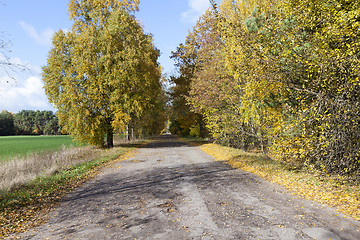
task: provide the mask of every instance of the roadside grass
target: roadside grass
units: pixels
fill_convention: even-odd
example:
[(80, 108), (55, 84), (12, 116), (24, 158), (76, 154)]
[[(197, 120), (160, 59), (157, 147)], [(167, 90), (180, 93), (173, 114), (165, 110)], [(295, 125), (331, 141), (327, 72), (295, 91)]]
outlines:
[(12, 158), (17, 157), (22, 157), (31, 154), (42, 152), (46, 152), (55, 151), (63, 147), (78, 146), (78, 144), (72, 140), (71, 136), (64, 135), (59, 136), (5, 136), (0, 137), (0, 162), (7, 161)]
[(209, 143), (200, 145), (201, 149), (219, 161), (227, 161), (232, 167), (251, 172), (270, 181), (281, 185), (294, 195), (298, 195), (306, 199), (315, 201), (327, 205), (336, 209), (346, 217), (351, 217), (356, 220), (360, 220), (360, 186), (350, 182), (345, 178), (338, 176), (333, 176), (327, 175), (318, 171), (308, 169), (301, 171), (292, 169), (273, 160), (268, 156), (258, 153), (247, 152), (237, 149), (221, 146), (217, 144)]
[(82, 147), (70, 147), (72, 148), (63, 147), (57, 151), (51, 152), (44, 152), (28, 154), (22, 157), (15, 157), (10, 160), (4, 162), (0, 162), (0, 190), (10, 189), (16, 186), (24, 184), (34, 179), (39, 176), (44, 175), (49, 176), (70, 166), (88, 161), (101, 156), (103, 150), (87, 146)]
[[(119, 161), (130, 158), (132, 154), (134, 147), (119, 147), (109, 150), (103, 150), (87, 147), (83, 147), (81, 151), (77, 150), (73, 152), (65, 154), (60, 151), (58, 152), (61, 162), (67, 163), (58, 166), (56, 171), (51, 170), (50, 173), (46, 168), (34, 179), (23, 184), (16, 184), (8, 188), (3, 188), (0, 192), (0, 238), (13, 233), (20, 232), (43, 223), (47, 220), (43, 217), (63, 196), (89, 179), (93, 177), (104, 167)], [(58, 164), (60, 161), (53, 161)]]

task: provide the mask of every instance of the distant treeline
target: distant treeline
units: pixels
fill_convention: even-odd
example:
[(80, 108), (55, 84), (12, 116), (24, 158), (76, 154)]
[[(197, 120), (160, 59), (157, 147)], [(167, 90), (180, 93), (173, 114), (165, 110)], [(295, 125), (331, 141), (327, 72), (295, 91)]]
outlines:
[(41, 111), (23, 110), (20, 112), (14, 114), (5, 110), (0, 112), (0, 136), (21, 135), (57, 135), (61, 134), (61, 129), (59, 126), (58, 120), (55, 114), (51, 111)]

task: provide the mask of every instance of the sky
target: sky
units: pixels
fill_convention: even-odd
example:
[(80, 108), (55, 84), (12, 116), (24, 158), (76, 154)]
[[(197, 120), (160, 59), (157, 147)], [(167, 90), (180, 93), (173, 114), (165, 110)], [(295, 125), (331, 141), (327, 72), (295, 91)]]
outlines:
[[(56, 110), (48, 101), (43, 88), (43, 83), (41, 79), (41, 68), (46, 65), (48, 53), (52, 46), (51, 38), (58, 29), (70, 30), (72, 25), (68, 15), (68, 0), (0, 0), (0, 39), (10, 43), (5, 51), (0, 49), (0, 61), (4, 59), (5, 54), (13, 63), (26, 65), (27, 70), (23, 71), (0, 68), (0, 110), (6, 110), (14, 113), (24, 110)], [(184, 42), (189, 30), (195, 25), (198, 18), (210, 5), (208, 0), (142, 0), (140, 4), (140, 11), (134, 15), (142, 22), (145, 32), (153, 34), (155, 44), (162, 54), (159, 60), (164, 72), (169, 76), (175, 72), (174, 63), (169, 57), (179, 44)]]

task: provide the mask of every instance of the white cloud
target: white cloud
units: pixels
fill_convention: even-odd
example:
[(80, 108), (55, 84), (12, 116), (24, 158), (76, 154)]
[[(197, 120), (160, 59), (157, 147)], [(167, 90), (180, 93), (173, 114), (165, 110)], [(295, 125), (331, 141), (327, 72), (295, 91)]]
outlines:
[(22, 21), (19, 22), (19, 23), (23, 30), (33, 39), (39, 44), (42, 45), (49, 47), (52, 45), (52, 36), (53, 36), (55, 32), (53, 29), (49, 28), (45, 29), (43, 32), (39, 33), (36, 30), (32, 25)]
[[(43, 87), (43, 83), (39, 76), (31, 76), (22, 82), (18, 82), (15, 87), (11, 84), (1, 84), (0, 91), (0, 110), (7, 110), (13, 112), (18, 112), (22, 110), (55, 110), (49, 103), (44, 91)], [(2, 76), (0, 80), (1, 83), (7, 76)]]
[[(24, 71), (20, 71), (16, 69), (7, 71), (3, 68), (0, 68), (0, 110), (7, 110), (13, 112), (18, 112), (22, 110), (55, 110), (49, 103), (44, 91), (43, 87), (43, 83), (40, 77), (41, 70), (40, 67), (32, 65), (28, 63), (24, 63), (20, 58), (9, 58), (8, 61), (15, 64), (26, 65), (28, 70)], [(5, 59), (3, 55), (0, 54), (0, 60)]]
[(20, 58), (10, 58), (1, 53), (0, 54), (0, 87), (5, 83), (11, 84), (14, 83), (14, 79), (17, 77), (15, 76), (19, 74), (25, 69), (27, 69), (28, 65), (23, 63)]
[[(42, 71), (41, 67), (33, 65), (28, 62), (23, 62), (20, 58), (16, 57), (11, 57), (11, 58), (4, 56), (1, 52), (0, 54), (0, 80), (4, 80), (6, 77), (6, 81), (10, 82), (14, 82), (14, 79), (23, 78), (24, 78), (25, 73), (27, 75), (40, 75)], [(0, 87), (3, 86), (1, 85), (3, 81), (0, 81)], [(2, 61), (4, 63), (6, 63), (1, 65)], [(10, 81), (7, 80), (11, 79)]]
[(188, 11), (182, 13), (181, 18), (182, 22), (189, 23), (195, 23), (202, 14), (210, 7), (210, 3), (209, 0), (188, 0), (188, 4), (190, 8)]

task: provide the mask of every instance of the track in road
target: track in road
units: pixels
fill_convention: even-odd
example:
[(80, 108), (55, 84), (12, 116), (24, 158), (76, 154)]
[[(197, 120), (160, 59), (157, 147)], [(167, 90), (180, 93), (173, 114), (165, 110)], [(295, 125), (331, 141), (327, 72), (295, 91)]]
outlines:
[(247, 239), (333, 239), (360, 239), (360, 223), (354, 220), (345, 218), (328, 207), (297, 198), (287, 193), (279, 186), (268, 182), (254, 175), (231, 167), (223, 162), (215, 162), (213, 158), (201, 151), (198, 147), (190, 146), (170, 135), (163, 135), (153, 142), (138, 149), (137, 154), (132, 158), (118, 163), (112, 167), (106, 169), (93, 180), (88, 182), (63, 199), (62, 203), (50, 214), (48, 223), (21, 235), (24, 239)]

